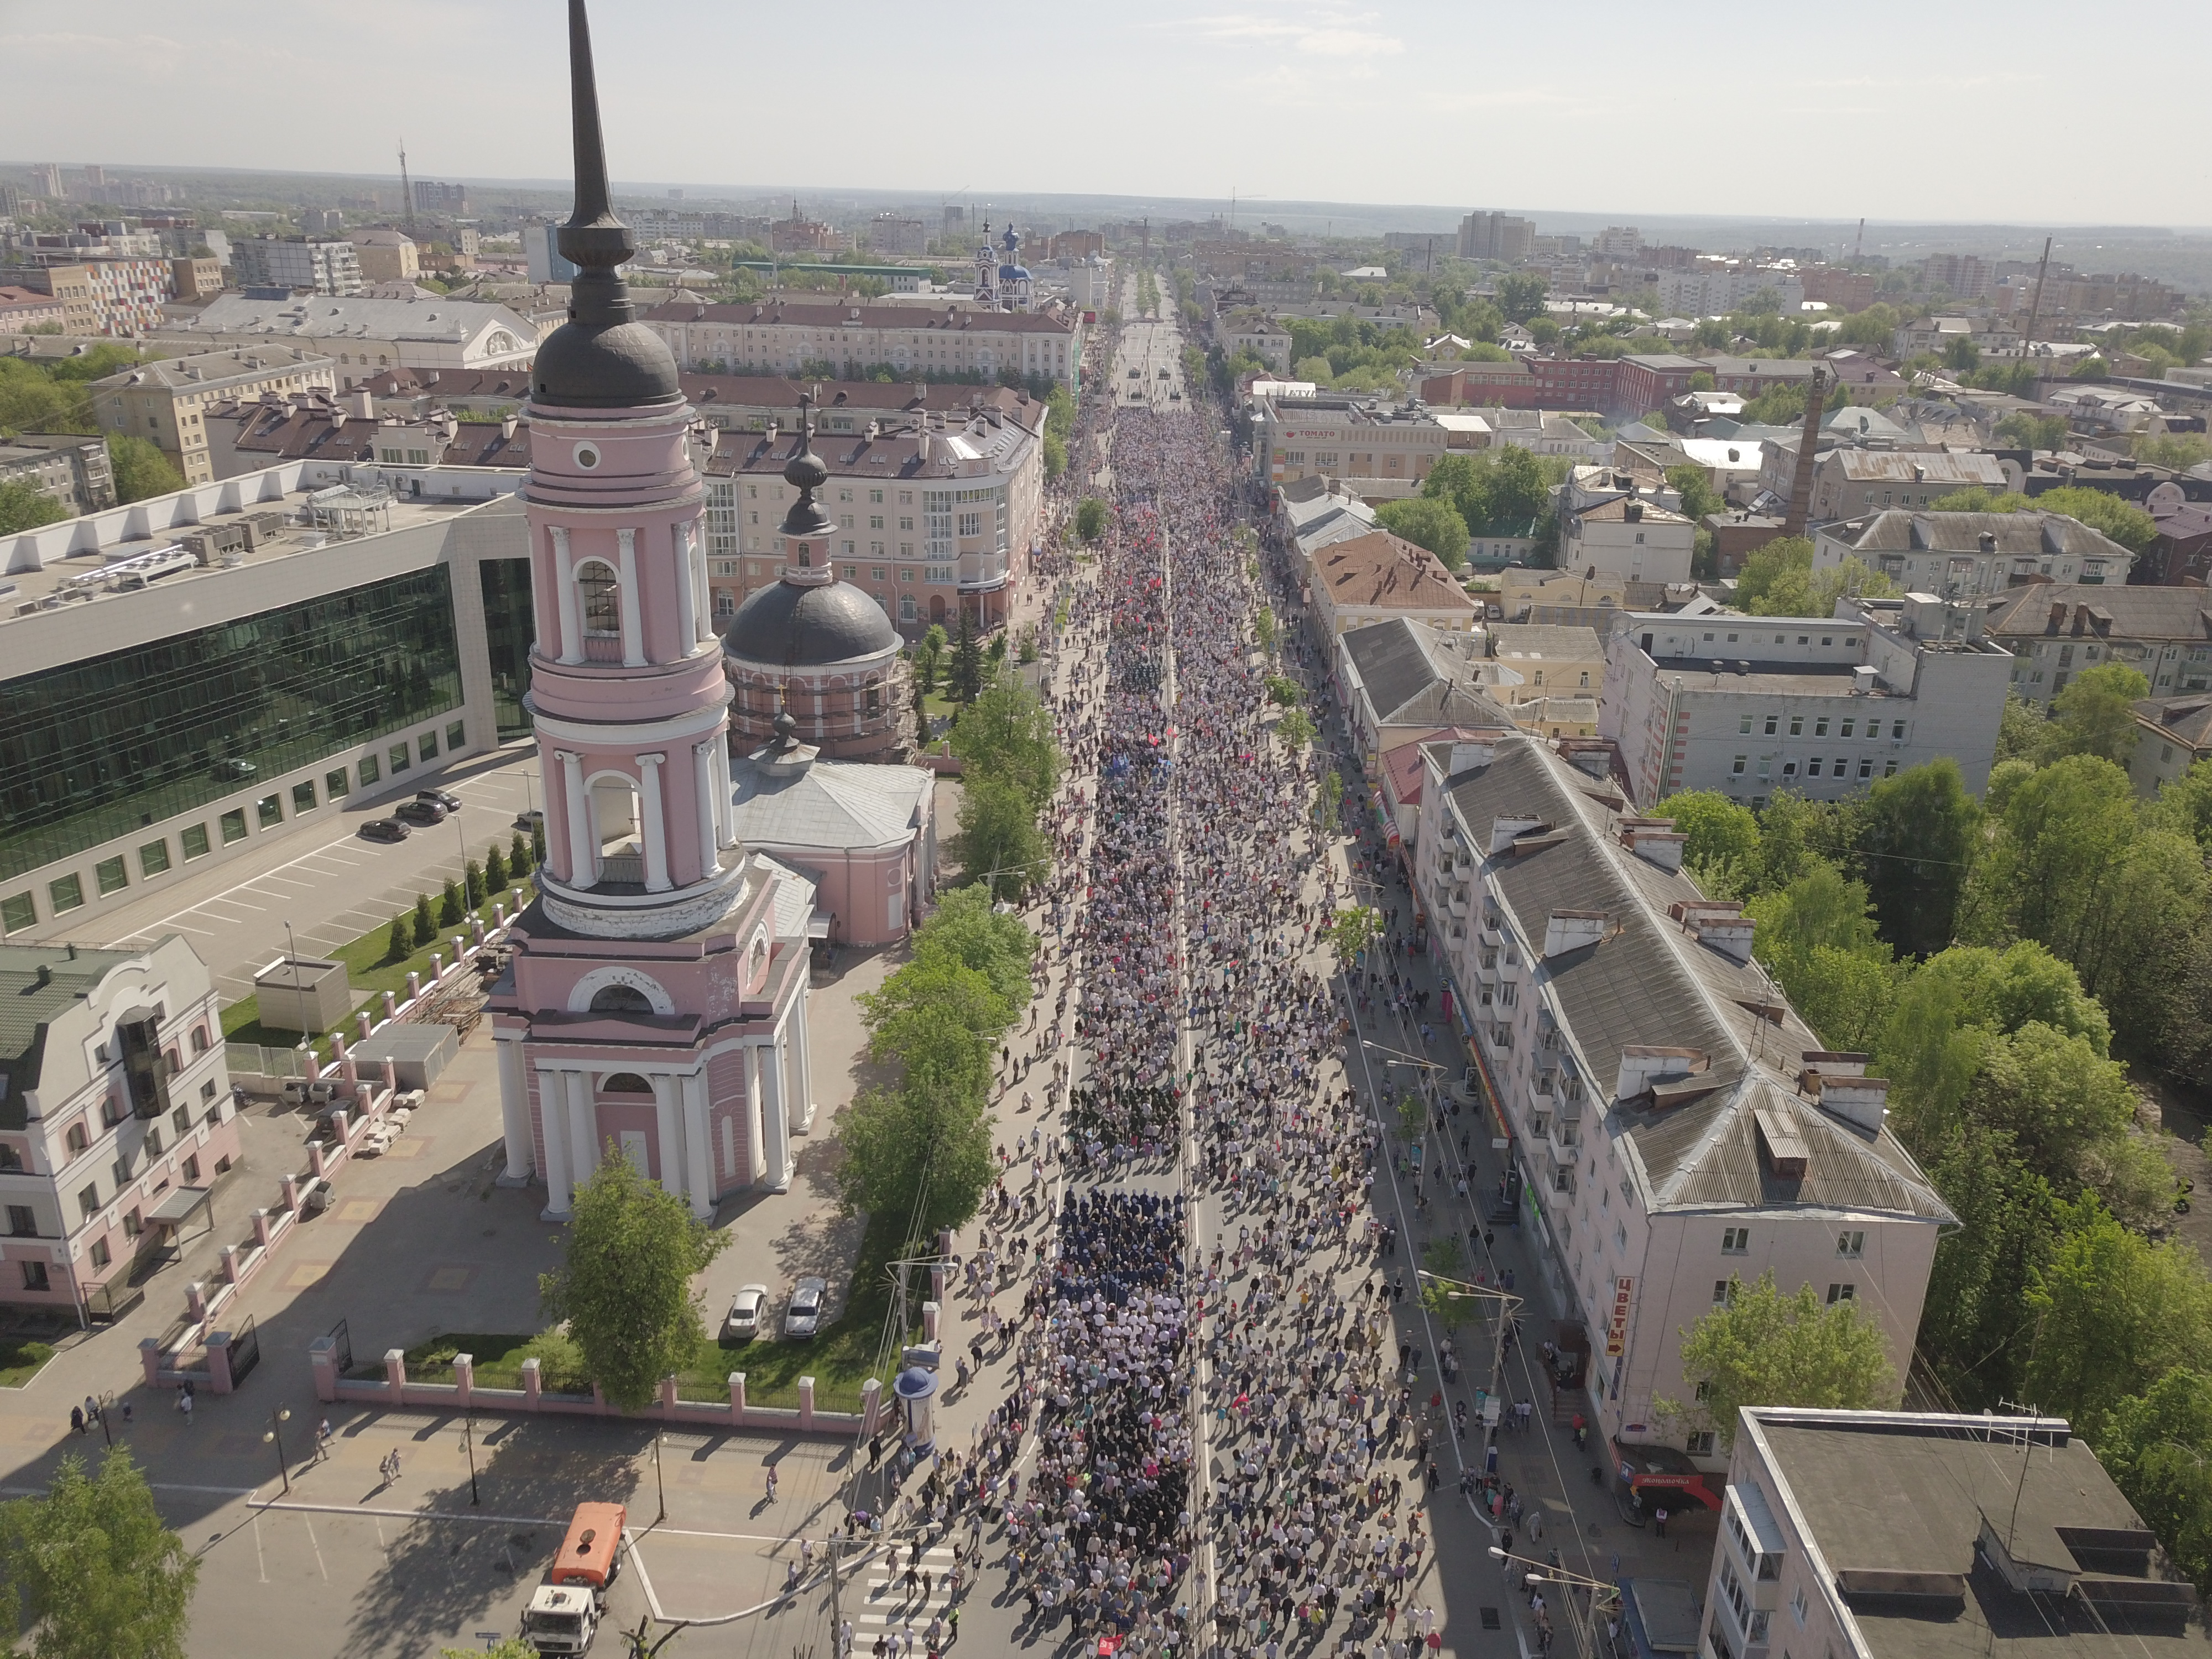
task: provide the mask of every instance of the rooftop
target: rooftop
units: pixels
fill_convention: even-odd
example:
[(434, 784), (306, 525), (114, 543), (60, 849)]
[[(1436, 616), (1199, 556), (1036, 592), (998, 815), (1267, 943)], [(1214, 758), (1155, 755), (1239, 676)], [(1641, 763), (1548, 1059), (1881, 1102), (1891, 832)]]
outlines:
[(2134, 706), (2137, 716), (2197, 750), (2212, 750), (2212, 695), (2200, 692), (2179, 696), (2138, 700)]
[(933, 786), (933, 775), (915, 767), (819, 759), (800, 770), (778, 773), (742, 757), (732, 763), (735, 836), (744, 845), (792, 850), (865, 848), (901, 845), (910, 838)]
[(1473, 620), (1477, 607), (1431, 552), (1382, 529), (1339, 541), (1318, 552), (1314, 558), (1316, 580), (1326, 588), (1333, 608), (1358, 607), (1455, 613)]
[(705, 322), (735, 325), (791, 326), (831, 330), (847, 328), (903, 331), (981, 331), (1070, 334), (1074, 329), (1071, 317), (1049, 313), (1010, 313), (949, 306), (942, 307), (870, 303), (799, 303), (773, 300), (755, 303), (724, 304), (677, 300), (651, 307), (642, 314), (645, 321), (675, 324)]
[(325, 372), (336, 367), (331, 357), (281, 347), (239, 347), (150, 360), (92, 383), (94, 390), (114, 391), (135, 387), (174, 391), (216, 390), (231, 382), (260, 380), (275, 374)]
[(1742, 1432), (1755, 1443), (1816, 1582), (1876, 1659), (2100, 1659), (2119, 1651), (2149, 1659), (2207, 1652), (2192, 1587), (2159, 1577), (2154, 1537), (2083, 1442), (2060, 1419), (1754, 1407), (1744, 1411)]
[(38, 1087), (43, 1063), (46, 1029), (56, 1017), (90, 994), (112, 968), (137, 954), (131, 951), (90, 950), (72, 946), (0, 945), (0, 1120), (20, 1127), (24, 1120), (24, 1096)]
[(280, 338), (453, 340), (470, 338), (492, 326), (504, 326), (515, 335), (519, 349), (528, 350), (537, 343), (538, 331), (506, 305), (447, 298), (382, 298), (362, 296), (297, 295), (287, 300), (258, 299), (224, 293), (194, 314), (173, 313), (161, 332), (216, 334), (265, 333)]
[[(2057, 554), (2132, 561), (2130, 550), (2078, 520), (2059, 514), (2033, 510), (2011, 513), (1935, 513), (1890, 507), (1873, 515), (1820, 528), (1820, 536), (1844, 543), (1856, 553), (1929, 551), (1964, 554), (1991, 552), (2023, 557)], [(1869, 454), (1869, 458), (1899, 462), (1935, 462), (1943, 457)]]

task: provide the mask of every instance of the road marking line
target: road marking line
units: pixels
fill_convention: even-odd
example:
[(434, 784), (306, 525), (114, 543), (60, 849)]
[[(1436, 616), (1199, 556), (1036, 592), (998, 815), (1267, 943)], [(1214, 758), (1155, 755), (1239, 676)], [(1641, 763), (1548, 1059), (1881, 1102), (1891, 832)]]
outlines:
[(269, 1582), (265, 1569), (265, 1560), (258, 1524), (258, 1515), (254, 1515), (251, 1519), (257, 1553), (257, 1565), (261, 1582), (265, 1584)]
[(303, 1520), (313, 1546), (319, 1571), (326, 1584), (329, 1581), (329, 1575), (319, 1549), (319, 1544), (312, 1525), (312, 1521), (303, 1516)]

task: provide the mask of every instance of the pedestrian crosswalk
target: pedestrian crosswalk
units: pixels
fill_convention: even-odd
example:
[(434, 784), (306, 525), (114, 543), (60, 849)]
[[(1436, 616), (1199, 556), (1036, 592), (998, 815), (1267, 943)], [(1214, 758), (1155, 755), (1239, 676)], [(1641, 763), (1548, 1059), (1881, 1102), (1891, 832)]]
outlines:
[[(953, 1548), (948, 1544), (924, 1547), (920, 1562), (915, 1565), (911, 1546), (900, 1546), (890, 1555), (870, 1564), (865, 1583), (865, 1599), (860, 1609), (851, 1615), (855, 1628), (884, 1626), (896, 1632), (911, 1626), (918, 1636), (925, 1632), (932, 1618), (942, 1618), (952, 1604), (950, 1580), (954, 1566)], [(910, 1564), (915, 1574), (911, 1583), (907, 1579)]]

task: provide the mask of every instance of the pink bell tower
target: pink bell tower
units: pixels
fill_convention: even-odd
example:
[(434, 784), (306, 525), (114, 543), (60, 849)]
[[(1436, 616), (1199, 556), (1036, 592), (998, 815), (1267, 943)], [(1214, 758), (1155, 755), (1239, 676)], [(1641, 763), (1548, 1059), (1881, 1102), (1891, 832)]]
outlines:
[(735, 844), (728, 747), (730, 690), (708, 609), (701, 483), (689, 450), (692, 421), (669, 349), (636, 318), (619, 270), (635, 248), (610, 202), (584, 0), (569, 6), (576, 206), (557, 235), (561, 252), (577, 265), (567, 323), (539, 347), (528, 410), (534, 460), (526, 491), (535, 623), (529, 707), (544, 781), (546, 850), (537, 899), (515, 926), (514, 971), (492, 991), (511, 1181), (544, 1180), (550, 1217), (566, 1215), (573, 1192), (606, 1157), (624, 1156), (706, 1215), (732, 1187), (789, 1182), (789, 1133), (811, 1120), (805, 1025), (808, 883)]

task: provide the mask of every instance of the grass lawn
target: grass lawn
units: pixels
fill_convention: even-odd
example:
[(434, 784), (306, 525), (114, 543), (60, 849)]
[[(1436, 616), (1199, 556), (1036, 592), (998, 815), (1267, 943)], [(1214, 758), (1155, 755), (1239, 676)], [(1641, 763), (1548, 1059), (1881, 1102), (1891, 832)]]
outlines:
[[(692, 1363), (678, 1373), (678, 1395), (687, 1401), (727, 1401), (729, 1373), (745, 1372), (749, 1405), (795, 1408), (800, 1376), (814, 1376), (817, 1409), (858, 1413), (863, 1382), (871, 1376), (881, 1376), (887, 1388), (896, 1370), (896, 1353), (881, 1356), (885, 1319), (892, 1301), (884, 1265), (896, 1255), (898, 1241), (884, 1237), (896, 1230), (871, 1224), (864, 1239), (853, 1285), (841, 1317), (810, 1341), (787, 1341), (769, 1337), (726, 1346), (709, 1336), (702, 1336)], [(476, 1382), (487, 1388), (520, 1389), (523, 1360), (539, 1358), (544, 1387), (551, 1392), (588, 1393), (591, 1386), (578, 1349), (562, 1331), (549, 1330), (533, 1334), (442, 1334), (406, 1350), (410, 1378), (433, 1382), (451, 1381), (450, 1362), (460, 1352), (474, 1356)], [(383, 1378), (381, 1360), (357, 1363), (351, 1375), (373, 1381)], [(909, 1306), (918, 1314), (927, 1281), (912, 1281)], [(710, 1306), (703, 1310), (709, 1328), (717, 1330), (726, 1307)], [(918, 1325), (907, 1340), (919, 1340)]]
[[(349, 981), (357, 997), (356, 1008), (370, 1007), (375, 1018), (381, 1018), (381, 994), (387, 989), (403, 994), (410, 969), (429, 977), (433, 951), (443, 951), (450, 957), (452, 934), (468, 932), (465, 921), (451, 927), (441, 927), (441, 943), (414, 952), (396, 963), (386, 960), (391, 930), (388, 921), (339, 949), (334, 955), (347, 966)], [(295, 1046), (299, 1032), (264, 1028), (258, 1022), (258, 998), (249, 996), (224, 1007), (222, 1021), (225, 1040), (280, 1048)], [(493, 922), (492, 902), (506, 901), (504, 890), (477, 910), (488, 927)], [(533, 889), (526, 876), (513, 884), (526, 904)], [(440, 907), (440, 894), (434, 890), (430, 895), (434, 914)], [(327, 1038), (318, 1042), (318, 1052), (327, 1058)]]
[(56, 1350), (48, 1344), (35, 1340), (9, 1340), (0, 1343), (0, 1387), (18, 1388), (25, 1386), (55, 1357)]

